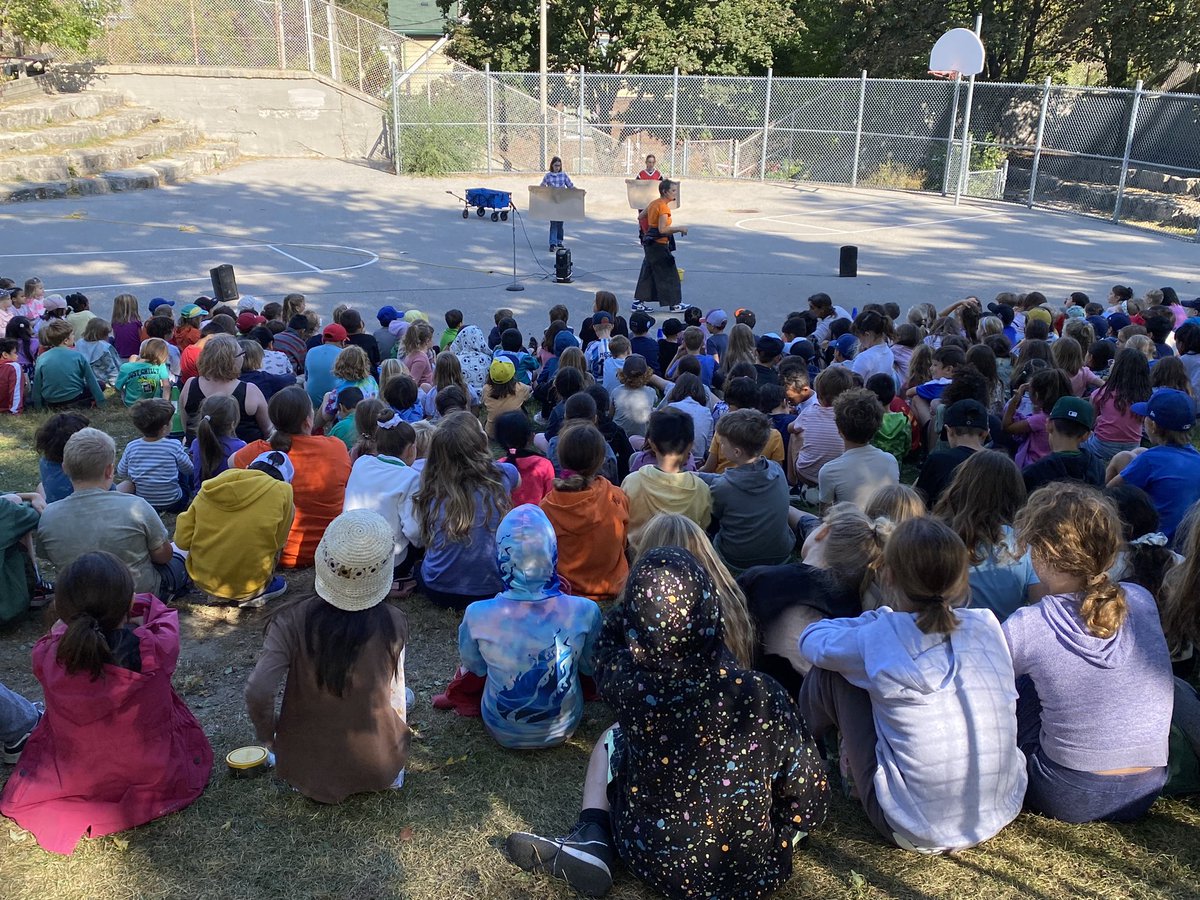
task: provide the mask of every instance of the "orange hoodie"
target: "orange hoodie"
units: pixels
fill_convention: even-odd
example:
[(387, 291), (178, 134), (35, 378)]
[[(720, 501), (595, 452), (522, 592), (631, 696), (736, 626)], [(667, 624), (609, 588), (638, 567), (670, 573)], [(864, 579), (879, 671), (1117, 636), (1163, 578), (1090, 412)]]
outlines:
[(540, 505), (552, 524), (558, 541), (558, 573), (570, 583), (572, 593), (597, 601), (613, 599), (621, 592), (628, 574), (628, 563), (625, 555), (626, 537), (629, 518), (628, 499), (621, 490), (602, 477), (597, 477), (589, 487), (582, 491), (553, 490), (543, 498)]

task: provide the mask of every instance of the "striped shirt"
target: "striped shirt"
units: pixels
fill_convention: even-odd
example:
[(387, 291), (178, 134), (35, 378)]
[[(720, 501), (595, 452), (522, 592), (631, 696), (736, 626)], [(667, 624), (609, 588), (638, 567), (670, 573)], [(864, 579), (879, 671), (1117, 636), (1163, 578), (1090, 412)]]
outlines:
[(807, 484), (817, 484), (820, 470), (824, 464), (842, 455), (845, 450), (844, 442), (836, 427), (833, 407), (813, 404), (799, 412), (794, 425), (802, 431), (796, 436), (804, 442), (796, 458), (796, 473)]
[(168, 439), (150, 441), (135, 439), (126, 446), (117, 467), (117, 474), (134, 482), (136, 495), (143, 498), (158, 510), (168, 508), (181, 499), (183, 491), (179, 481), (180, 474), (191, 476), (194, 470), (192, 460), (179, 441)]

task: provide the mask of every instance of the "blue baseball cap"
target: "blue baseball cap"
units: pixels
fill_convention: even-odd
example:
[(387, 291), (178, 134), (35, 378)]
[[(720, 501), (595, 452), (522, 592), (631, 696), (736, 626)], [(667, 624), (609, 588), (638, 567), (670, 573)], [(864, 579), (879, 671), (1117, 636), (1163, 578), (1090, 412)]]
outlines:
[(1091, 324), (1096, 335), (1097, 339), (1103, 339), (1108, 335), (1109, 327), (1109, 323), (1108, 319), (1101, 315), (1086, 316), (1086, 321)]
[(844, 334), (831, 344), (841, 356), (846, 359), (852, 359), (858, 350), (858, 340), (854, 335), (848, 334)]
[(381, 326), (385, 327), (389, 325), (394, 321), (403, 317), (401, 313), (394, 307), (389, 304), (380, 308), (377, 313), (377, 318)]
[(1130, 409), (1134, 414), (1147, 417), (1163, 430), (1184, 432), (1190, 430), (1195, 422), (1196, 416), (1195, 405), (1191, 397), (1182, 391), (1166, 388), (1161, 388), (1154, 391), (1147, 402), (1131, 404)]
[(161, 306), (175, 307), (175, 302), (160, 297), (156, 297), (149, 302), (148, 307), (149, 311), (152, 313)]

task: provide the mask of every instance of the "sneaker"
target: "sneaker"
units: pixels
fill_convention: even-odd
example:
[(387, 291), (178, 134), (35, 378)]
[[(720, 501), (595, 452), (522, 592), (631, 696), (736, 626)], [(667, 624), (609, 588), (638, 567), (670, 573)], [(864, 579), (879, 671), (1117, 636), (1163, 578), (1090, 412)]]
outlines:
[(613, 851), (601, 826), (591, 823), (579, 823), (571, 834), (563, 838), (554, 839), (523, 832), (512, 833), (507, 839), (505, 844), (508, 857), (524, 871), (545, 873), (563, 880), (585, 896), (602, 896), (611, 888), (613, 880), (610, 869), (613, 858)]
[[(3, 764), (16, 765), (34, 729), (27, 733), (13, 744), (3, 744)], [(34, 727), (35, 729), (45, 710), (44, 703), (39, 701), (32, 703), (38, 715)]]
[(684, 312), (691, 307), (687, 304), (681, 303), (680, 304), (676, 304), (669, 307), (669, 312)]
[(651, 306), (644, 302), (635, 300), (631, 306), (631, 311), (640, 311), (647, 312), (651, 311)]
[(261, 608), (270, 600), (278, 597), (286, 593), (287, 587), (285, 579), (280, 575), (275, 575), (259, 595), (239, 602), (239, 608), (248, 609)]

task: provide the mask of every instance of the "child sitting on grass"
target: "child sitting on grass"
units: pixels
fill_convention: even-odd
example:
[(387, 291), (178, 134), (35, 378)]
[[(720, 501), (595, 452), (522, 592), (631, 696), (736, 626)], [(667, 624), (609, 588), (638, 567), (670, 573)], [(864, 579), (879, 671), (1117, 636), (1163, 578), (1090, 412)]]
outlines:
[(392, 529), (395, 539), (393, 567), (394, 594), (407, 594), (416, 586), (411, 574), (419, 557), (420, 529), (414, 513), (413, 499), (420, 483), (420, 473), (412, 467), (416, 454), (416, 432), (396, 411), (377, 400), (366, 400), (359, 404), (355, 416), (360, 437), (354, 453), (355, 459), (346, 488), (343, 510), (368, 509), (381, 515)]
[(1016, 518), (1017, 541), (1028, 550), (1047, 595), (1034, 605), (1014, 612), (1003, 625), (1017, 680), (1017, 741), (1027, 760), (1029, 783), (1024, 805), (1032, 811), (1067, 822), (1132, 821), (1147, 813), (1166, 781), (1169, 737), (1174, 697), (1170, 655), (1153, 596), (1133, 583), (1114, 584), (1108, 575), (1122, 543), (1122, 528), (1114, 505), (1095, 489), (1073, 483), (1041, 487)]
[(999, 624), (989, 611), (957, 608), (968, 598), (968, 551), (956, 534), (935, 519), (919, 518), (900, 523), (887, 541), (882, 578), (894, 597), (895, 609), (883, 606), (854, 618), (821, 620), (807, 627), (800, 638), (799, 651), (814, 667), (805, 677), (799, 695), (800, 712), (819, 740), (838, 730), (843, 771), (848, 770), (869, 820), (885, 838), (905, 849), (934, 854), (974, 846), (994, 836), (1019, 814), (1027, 782), (1024, 761), (1018, 750), (1013, 671)]
[(658, 399), (657, 391), (649, 385), (654, 376), (645, 358), (635, 353), (625, 358), (623, 366), (616, 371), (617, 387), (609, 391), (614, 410), (613, 421), (625, 431), (634, 449), (641, 449), (651, 413)]
[(1022, 472), (1027, 494), (1045, 485), (1056, 482), (1073, 481), (1101, 487), (1105, 484), (1105, 464), (1083, 445), (1091, 435), (1095, 417), (1093, 406), (1083, 397), (1061, 397), (1053, 407), (1047, 421), (1047, 431), (1051, 453), (1036, 463), (1026, 467)]
[(931, 378), (927, 381), (910, 388), (906, 392), (906, 399), (922, 427), (926, 426), (932, 417), (934, 406), (958, 369), (966, 363), (965, 353), (960, 348), (953, 346), (944, 346), (934, 352), (931, 367)]
[(344, 443), (348, 450), (353, 450), (359, 439), (359, 433), (355, 426), (355, 409), (365, 400), (361, 388), (351, 386), (342, 388), (337, 394), (336, 402), (337, 406), (336, 416), (337, 420), (327, 431), (328, 436), (336, 438)]
[(1189, 437), (1196, 418), (1194, 401), (1185, 392), (1164, 388), (1155, 391), (1146, 403), (1135, 403), (1129, 408), (1133, 414), (1144, 416), (1145, 430), (1152, 446), (1145, 450), (1119, 453), (1110, 461), (1108, 487), (1129, 484), (1142, 489), (1149, 495), (1159, 513), (1161, 532), (1171, 541), (1188, 508), (1200, 498), (1200, 453), (1191, 445)]
[[(740, 410), (758, 411), (760, 390), (755, 379), (748, 377), (730, 378), (726, 383), (724, 400), (728, 411), (716, 422), (716, 428), (705, 463), (698, 472), (721, 474), (735, 463), (723, 453), (723, 446), (720, 440), (720, 423), (729, 412)], [(761, 454), (763, 458), (776, 462), (782, 467), (786, 462), (783, 438), (777, 428), (771, 427)]]
[(171, 377), (168, 366), (168, 348), (166, 342), (157, 338), (149, 338), (141, 344), (139, 355), (136, 359), (122, 364), (114, 387), (122, 396), (125, 406), (132, 406), (140, 400), (154, 398), (170, 398)]
[(685, 412), (672, 406), (651, 414), (647, 436), (647, 445), (657, 461), (652, 465), (646, 465), (631, 473), (620, 485), (629, 498), (629, 523), (628, 538), (631, 543), (636, 543), (641, 530), (657, 512), (679, 513), (693, 520), (702, 528), (708, 528), (712, 513), (712, 497), (709, 488), (699, 476), (683, 468), (691, 457), (694, 434), (693, 419)]
[(872, 445), (893, 455), (900, 465), (911, 450), (914, 431), (910, 414), (900, 411), (892, 411), (892, 405), (896, 397), (894, 375), (879, 373), (866, 378), (865, 388), (875, 394), (885, 411), (880, 427), (871, 441)]
[(19, 414), (24, 411), (30, 388), (30, 381), (18, 359), (18, 345), (16, 339), (2, 338), (0, 342), (0, 413)]
[(895, 456), (880, 449), (870, 443), (878, 432), (884, 415), (884, 408), (874, 393), (865, 389), (854, 389), (841, 393), (834, 404), (835, 426), (846, 447), (841, 455), (825, 464), (819, 472), (820, 503), (830, 505), (841, 502), (850, 502), (863, 510), (872, 495), (878, 488), (899, 483), (899, 465)]
[(801, 410), (789, 427), (792, 436), (789, 441), (789, 456), (793, 459), (798, 482), (802, 486), (817, 486), (820, 471), (825, 464), (841, 455), (845, 449), (845, 444), (836, 427), (833, 405), (839, 395), (852, 388), (854, 383), (851, 373), (843, 367), (831, 367), (822, 372), (815, 381), (817, 402)]
[(87, 360), (102, 390), (116, 382), (122, 362), (110, 340), (111, 327), (106, 320), (94, 317), (83, 327), (82, 338), (76, 340), (75, 347)]
[(501, 460), (517, 468), (521, 483), (511, 492), (514, 506), (529, 503), (537, 505), (552, 490), (556, 476), (554, 465), (532, 446), (533, 432), (528, 416), (522, 411), (516, 410), (500, 414), (495, 423), (494, 439), (503, 450)]
[[(1073, 396), (1069, 379), (1065, 373), (1058, 369), (1045, 369), (1039, 371), (1016, 391), (1006, 407), (1002, 424), (1007, 433), (1024, 438), (1015, 455), (1017, 465), (1022, 468), (1032, 465), (1050, 453), (1049, 439), (1046, 426), (1050, 411), (1062, 396)], [(1033, 414), (1026, 417), (1016, 418), (1017, 408), (1027, 393), (1033, 404)]]
[(483, 394), (483, 404), (486, 410), (486, 432), (490, 440), (495, 438), (495, 422), (504, 413), (515, 410), (521, 411), (531, 392), (529, 385), (518, 380), (517, 371), (512, 361), (503, 355), (494, 359), (490, 364)]
[(588, 896), (601, 896), (611, 887), (614, 857), (651, 888), (671, 897), (759, 897), (771, 893), (791, 877), (793, 847), (825, 818), (829, 800), (828, 782), (805, 726), (784, 691), (773, 680), (739, 667), (723, 646), (718, 592), (711, 577), (691, 554), (675, 546), (651, 549), (635, 565), (622, 604), (608, 616), (597, 649), (596, 670), (603, 694), (618, 720), (594, 746), (585, 776), (582, 809), (573, 831), (563, 839), (518, 832), (507, 837), (506, 852), (518, 867), (559, 877)]
[(37, 490), (49, 504), (62, 499), (73, 493), (72, 483), (63, 470), (64, 447), (73, 434), (90, 426), (90, 421), (80, 413), (68, 412), (53, 415), (40, 426), (35, 434), (35, 449), (39, 456), (39, 482)]
[(541, 508), (522, 504), (505, 515), (496, 532), (495, 552), (503, 588), (495, 597), (469, 604), (460, 625), (458, 641), (463, 670), (485, 679), (480, 707), (485, 727), (500, 745), (509, 749), (540, 749), (558, 746), (570, 738), (582, 718), (584, 697), (578, 676), (592, 674), (594, 647), (602, 622), (600, 610), (594, 601), (568, 593), (554, 566), (559, 557), (554, 530)]
[(30, 393), (31, 403), (37, 409), (48, 408), (104, 406), (104, 395), (87, 359), (73, 348), (73, 330), (65, 320), (58, 319), (49, 323), (39, 332), (43, 347), (36, 360)]
[(116, 490), (141, 496), (159, 513), (178, 513), (186, 509), (191, 497), (194, 467), (190, 456), (180, 442), (168, 438), (175, 407), (167, 400), (158, 398), (138, 401), (131, 410), (132, 423), (143, 436), (130, 442), (125, 448), (117, 467), (117, 474), (126, 479)]
[(277, 559), (286, 542), (295, 514), (291, 484), (295, 471), (287, 455), (277, 450), (262, 454), (246, 469), (229, 469), (205, 481), (190, 506), (177, 518), (174, 539), (176, 546), (188, 552), (185, 566), (195, 585), (219, 602), (237, 602), (243, 608), (257, 608), (287, 591), (284, 577), (273, 575)]
[(216, 395), (205, 398), (200, 408), (200, 420), (197, 426), (197, 436), (190, 449), (196, 485), (200, 488), (207, 479), (226, 471), (230, 457), (247, 444), (235, 434), (240, 415), (239, 403), (231, 396)]
[(213, 754), (203, 729), (170, 684), (180, 651), (178, 613), (149, 594), (135, 594), (130, 568), (108, 552), (84, 553), (59, 572), (55, 593), (56, 624), (33, 648), (33, 670), (45, 692), (46, 706), (0, 796), (0, 812), (33, 834), (41, 846), (52, 853), (70, 854), (83, 836), (95, 838), (132, 828), (189, 806), (203, 792), (212, 771)]
[(625, 550), (629, 516), (628, 497), (599, 473), (606, 459), (607, 445), (600, 431), (590, 424), (578, 424), (565, 428), (560, 434), (557, 447), (563, 475), (554, 481), (554, 489), (542, 499), (540, 505), (554, 528), (559, 554), (559, 572), (575, 593), (596, 601), (611, 601), (623, 588), (629, 570)]
[[(795, 548), (796, 537), (790, 522), (789, 488), (783, 471), (778, 464), (762, 457), (770, 435), (778, 435), (765, 414), (752, 409), (737, 409), (723, 415), (717, 424), (716, 439), (722, 457), (730, 462), (722, 475), (704, 474), (699, 476), (708, 484), (712, 497), (712, 514), (719, 524), (713, 546), (730, 569), (740, 570), (759, 565), (774, 565), (784, 562)], [(794, 519), (800, 521), (798, 509)]]

